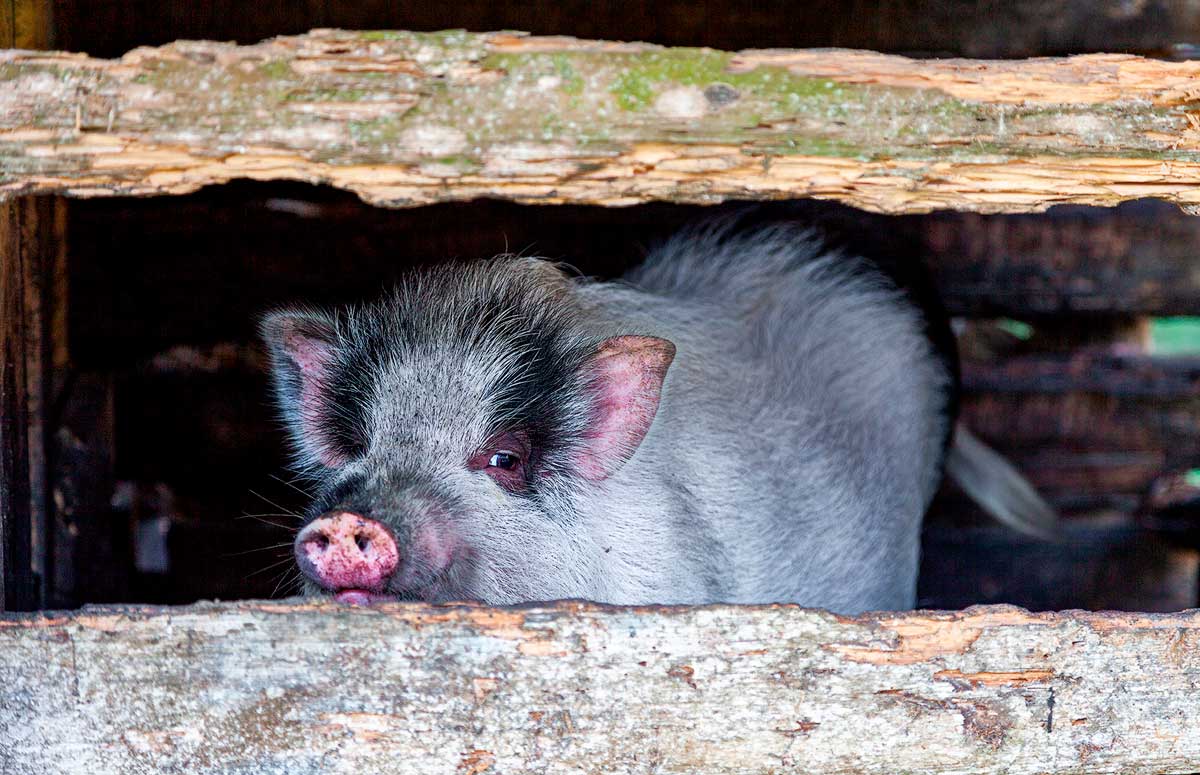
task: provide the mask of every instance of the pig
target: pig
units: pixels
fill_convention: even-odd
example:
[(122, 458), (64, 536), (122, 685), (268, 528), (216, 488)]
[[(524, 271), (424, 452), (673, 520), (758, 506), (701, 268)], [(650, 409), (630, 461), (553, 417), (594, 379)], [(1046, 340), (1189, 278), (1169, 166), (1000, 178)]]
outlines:
[(294, 448), (296, 467), (315, 482), (315, 499), (293, 547), (306, 592), (360, 605), (391, 600), (470, 600), (497, 605), (576, 598), (614, 604), (791, 603), (843, 612), (907, 609), (914, 605), (922, 518), (946, 468), (999, 517), (1030, 532), (1048, 530), (1054, 514), (1008, 464), (964, 430), (954, 433), (957, 383), (953, 361), (936, 353), (923, 312), (878, 267), (861, 258), (826, 249), (812, 231), (783, 223), (742, 229), (725, 220), (680, 232), (619, 281), (602, 282), (573, 277), (550, 261), (514, 255), (413, 271), (382, 301), (330, 311), (302, 307), (271, 312), (262, 323), (277, 400)]

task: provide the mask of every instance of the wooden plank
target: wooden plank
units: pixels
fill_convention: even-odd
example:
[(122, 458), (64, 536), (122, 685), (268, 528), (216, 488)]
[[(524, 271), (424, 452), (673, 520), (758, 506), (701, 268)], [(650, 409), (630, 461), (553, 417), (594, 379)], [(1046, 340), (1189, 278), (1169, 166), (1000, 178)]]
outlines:
[[(176, 198), (110, 199), (72, 202), (71, 238), (77, 284), (86, 291), (76, 305), (75, 356), (89, 359), (92, 366), (131, 361), (182, 342), (214, 342), (251, 336), (253, 317), (267, 307), (292, 301), (318, 303), (370, 298), (416, 261), (486, 257), (509, 249), (566, 261), (586, 274), (613, 276), (641, 261), (645, 249), (689, 223), (726, 212), (724, 206), (698, 213), (693, 208), (657, 203), (619, 210), (567, 206), (542, 209), (534, 219), (519, 205), (491, 200), (398, 211), (369, 207), (342, 192), (283, 184), (261, 185), (234, 184)], [(1084, 208), (1033, 215), (950, 213), (900, 217), (869, 214), (828, 203), (803, 200), (761, 205), (763, 215), (817, 224), (835, 246), (927, 267), (946, 308), (955, 315), (1039, 318), (1039, 330), (1056, 330), (1067, 316), (1084, 315), (1094, 329), (1102, 317), (1191, 314), (1200, 309), (1200, 274), (1194, 271), (1194, 247), (1200, 243), (1200, 221), (1168, 203), (1142, 200), (1111, 209)], [(340, 258), (335, 268), (327, 259), (334, 251)], [(123, 278), (119, 295), (114, 286), (116, 276)]]
[(1113, 204), (1138, 197), (1156, 196), (1190, 207), (1200, 205), (1200, 124), (1191, 109), (1200, 62), (1165, 62), (1118, 54), (1022, 61), (919, 60), (855, 51), (744, 51), (739, 54), (508, 34), (319, 31), (247, 46), (192, 41), (133, 51), (121, 60), (96, 60), (80, 55), (9, 52), (0, 57), (0, 190), (10, 195), (44, 190), (82, 196), (180, 193), (238, 178), (304, 180), (345, 188), (376, 204), (404, 206), (488, 196), (524, 202), (624, 205), (653, 200), (710, 203), (726, 199), (825, 198), (891, 214), (949, 208), (987, 212), (1028, 212), (1063, 203)]
[(61, 238), (63, 202), (44, 197), (7, 202), (0, 222), (4, 310), (3, 334), (4, 370), (0, 401), (3, 405), (4, 423), (0, 434), (6, 458), (0, 504), (6, 539), (6, 607), (20, 609), (42, 604), (52, 565), (53, 506), (50, 492), (52, 419), (51, 405), (66, 356), (65, 300), (54, 297), (54, 291), (65, 287), (65, 253)]
[(23, 610), (34, 607), (35, 587), (31, 564), (31, 497), (29, 459), (27, 370), (28, 342), (24, 313), (26, 293), (27, 261), (20, 242), (22, 201), (0, 202), (0, 539), (0, 574), (3, 586), (0, 607), (6, 610)]
[[(44, 605), (52, 573), (54, 520), (50, 488), (52, 418), (49, 406), (58, 398), (67, 361), (65, 203), (54, 197), (32, 197), (11, 201), (0, 218), (1, 249), (0, 264), (4, 320), (0, 323), (4, 354), (4, 385), (0, 389), (0, 406), (5, 418), (0, 430), (0, 456), (6, 457), (0, 479), (0, 532), (4, 532), (5, 553), (0, 562), (6, 581), (0, 607), (22, 609)], [(52, 10), (50, 0), (0, 0), (0, 44), (29, 50), (49, 48), (53, 39)]]
[(609, 608), (573, 603), (511, 609), (393, 604), (375, 609), (349, 609), (327, 604), (247, 602), (174, 609), (130, 608), (8, 617), (0, 622), (0, 753), (9, 773), (158, 771), (198, 773), (453, 772), (623, 772), (1026, 773), (1191, 772), (1200, 770), (1200, 706), (1193, 693), (1200, 676), (1200, 611), (1168, 615), (1096, 613), (1033, 614), (1011, 607), (979, 607), (956, 613), (885, 614), (846, 618), (788, 607)]
[(1194, 548), (1185, 547), (1163, 535), (1130, 526), (1123, 516), (1113, 513), (1107, 519), (1069, 520), (1058, 543), (1030, 539), (1012, 530), (986, 523), (978, 527), (949, 527), (944, 524), (927, 524), (922, 536), (921, 568), (918, 585), (918, 605), (923, 608), (955, 609), (983, 603), (1016, 603), (1036, 611), (1079, 609), (1171, 612), (1196, 607), (1200, 583), (1200, 553)]
[(1063, 394), (981, 393), (964, 396), (963, 417), (966, 423), (1017, 465), (1041, 492), (1067, 510), (1087, 510), (1105, 506), (1133, 511), (1144, 502), (1154, 481), (1165, 473), (1192, 469), (1200, 460), (1200, 408), (1195, 400), (1154, 402), (1079, 392)]
[(201, 5), (187, 0), (60, 0), (56, 5), (62, 46), (104, 57), (118, 56), (136, 45), (159, 45), (178, 39), (229, 40), (252, 44), (272, 35), (301, 33), (311, 28), (440, 30), (454, 27), (475, 30), (521, 29), (540, 35), (570, 34), (592, 39), (645, 41), (666, 45), (699, 45), (725, 49), (835, 47), (984, 58), (1007, 58), (1112, 51), (1152, 54), (1189, 53), (1173, 46), (1200, 38), (1200, 10), (1187, 0), (1024, 0), (1018, 3), (997, 3), (993, 0), (815, 0), (798, 4), (790, 0), (560, 0), (551, 4), (462, 0), (453, 4), (398, 3), (387, 0), (263, 0), (250, 5), (234, 0), (209, 0)]
[(0, 595), (0, 609), (24, 610), (43, 604), (51, 562), (52, 509), (49, 486), (49, 404), (54, 395), (51, 374), (57, 360), (65, 357), (66, 323), (56, 311), (63, 305), (52, 297), (52, 286), (65, 285), (65, 253), (57, 236), (62, 234), (61, 201), (46, 197), (6, 202), (0, 213), (0, 345), (3, 357), (0, 367), (0, 538), (0, 575), (4, 578)]
[(48, 378), (50, 346), (49, 339), (50, 306), (54, 303), (48, 297), (46, 284), (48, 251), (46, 223), (51, 199), (43, 197), (18, 203), (20, 249), (22, 269), (23, 304), (18, 313), (24, 318), (25, 390), (26, 455), (30, 483), (29, 496), (30, 571), (36, 585), (35, 599), (39, 607), (44, 606), (47, 574), (51, 560), (50, 535), (51, 505), (48, 481), (49, 471), (49, 410), (50, 388)]
[(1025, 319), (1035, 316), (1100, 315), (1194, 315), (1200, 307), (1200, 277), (1195, 270), (1196, 245), (1200, 243), (1200, 221), (1163, 202), (1145, 201), (1127, 203), (1113, 209), (1063, 207), (1040, 215), (981, 216), (969, 213), (938, 213), (919, 220), (914, 249), (934, 271), (939, 291), (952, 315), (1007, 316)]
[(1062, 394), (1076, 392), (1098, 393), (1115, 397), (1162, 399), (1200, 398), (1200, 356), (1165, 356), (1129, 355), (1083, 347), (1074, 352), (1018, 354), (987, 362), (964, 359), (962, 363), (962, 381), (965, 389), (976, 392)]

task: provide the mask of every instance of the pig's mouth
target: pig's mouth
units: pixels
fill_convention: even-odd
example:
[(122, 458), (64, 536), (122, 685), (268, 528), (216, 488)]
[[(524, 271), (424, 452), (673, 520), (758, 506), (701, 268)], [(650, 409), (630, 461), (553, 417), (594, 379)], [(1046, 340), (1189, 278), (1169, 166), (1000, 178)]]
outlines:
[(333, 590), (328, 593), (339, 603), (355, 606), (371, 606), (381, 603), (402, 601), (409, 602), (438, 602), (446, 596), (441, 593), (439, 579), (433, 579), (423, 584), (414, 586), (401, 592), (383, 592), (362, 588), (344, 588)]
[(384, 602), (394, 601), (398, 599), (396, 595), (374, 592), (366, 589), (354, 588), (337, 590), (332, 594), (335, 600), (344, 604), (356, 606), (368, 606)]
[(438, 603), (453, 599), (459, 600), (470, 598), (457, 592), (457, 586), (454, 582), (459, 564), (448, 557), (437, 567), (415, 565), (408, 568), (396, 578), (380, 587), (345, 587), (322, 590), (339, 603), (355, 606), (371, 606), (382, 603), (402, 601), (411, 602)]

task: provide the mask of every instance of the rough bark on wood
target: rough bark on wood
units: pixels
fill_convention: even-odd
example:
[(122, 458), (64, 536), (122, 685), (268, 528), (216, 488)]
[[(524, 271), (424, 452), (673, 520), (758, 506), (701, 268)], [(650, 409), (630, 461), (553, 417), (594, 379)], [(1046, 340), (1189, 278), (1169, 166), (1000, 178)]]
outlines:
[(1200, 62), (1162, 62), (1118, 54), (1020, 61), (918, 60), (859, 51), (713, 51), (509, 34), (320, 31), (249, 46), (190, 41), (134, 51), (119, 60), (95, 60), (82, 55), (9, 52), (0, 55), (0, 192), (62, 191), (73, 195), (174, 194), (237, 178), (303, 180), (343, 187), (376, 204), (409, 205), (486, 196), (531, 202), (621, 205), (656, 199), (706, 203), (728, 198), (825, 197), (884, 212), (920, 212), (943, 207), (992, 212), (1036, 211), (1064, 201), (1108, 205), (1134, 197), (1162, 197), (1190, 207), (1200, 204), (1200, 111), (1196, 111)]
[(1194, 694), (1200, 678), (1200, 612), (1164, 615), (1095, 613), (1034, 614), (1008, 607), (841, 618), (791, 607), (606, 608), (574, 603), (516, 609), (395, 604), (367, 611), (322, 604), (245, 602), (174, 609), (87, 610), (71, 614), (11, 615), (0, 621), (0, 758), (9, 773), (83, 772), (292, 773), (369, 772), (648, 772), (1001, 773), (1191, 772), (1200, 769), (1200, 706)]

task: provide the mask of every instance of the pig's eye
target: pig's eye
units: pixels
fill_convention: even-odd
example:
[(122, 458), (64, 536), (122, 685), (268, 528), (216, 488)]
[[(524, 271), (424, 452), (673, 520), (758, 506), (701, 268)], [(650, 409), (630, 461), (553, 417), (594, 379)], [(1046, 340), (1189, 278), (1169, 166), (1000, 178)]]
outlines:
[(520, 457), (515, 453), (503, 450), (497, 452), (491, 456), (488, 462), (488, 466), (507, 470), (511, 470), (516, 468), (520, 463)]
[(527, 461), (531, 459), (531, 449), (528, 436), (523, 430), (497, 434), (467, 460), (468, 469), (485, 473), (504, 489), (515, 493), (522, 492), (526, 487)]

